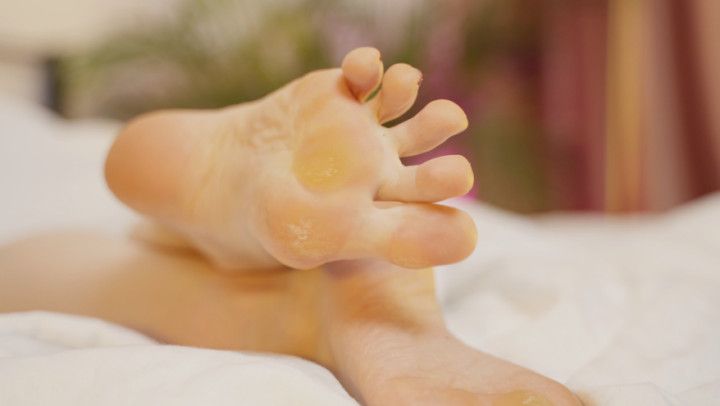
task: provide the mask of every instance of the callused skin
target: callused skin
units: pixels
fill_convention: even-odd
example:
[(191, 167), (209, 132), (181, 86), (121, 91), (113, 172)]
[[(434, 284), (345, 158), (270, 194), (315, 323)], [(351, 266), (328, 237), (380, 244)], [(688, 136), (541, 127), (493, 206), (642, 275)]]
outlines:
[(234, 273), (220, 272), (201, 257), (188, 251), (163, 249), (132, 239), (75, 231), (35, 237), (0, 248), (0, 312), (40, 310), (70, 313), (100, 318), (131, 327), (165, 343), (211, 348), (281, 353), (303, 357), (321, 364), (331, 370), (350, 393), (364, 404), (372, 406), (396, 405), (579, 406), (577, 399), (560, 384), (526, 369), (478, 351), (460, 342), (446, 330), (436, 297), (432, 270), (426, 269), (409, 271), (378, 260), (341, 261), (316, 269), (304, 271), (281, 269)]
[[(312, 72), (258, 101), (214, 111), (164, 111), (141, 116), (123, 130), (109, 154), (105, 172), (109, 186), (122, 201), (182, 237), (223, 268), (232, 270), (272, 268), (278, 265), (307, 269), (335, 260), (378, 257), (411, 269), (455, 262), (471, 254), (477, 238), (472, 219), (461, 211), (437, 205), (438, 201), (466, 193), (472, 187), (473, 175), (467, 160), (459, 155), (436, 158), (418, 166), (403, 166), (399, 158), (428, 151), (468, 126), (463, 110), (447, 99), (429, 103), (418, 115), (390, 129), (381, 125), (403, 114), (413, 104), (419, 88), (420, 71), (406, 64), (395, 64), (383, 74), (378, 50), (363, 47), (348, 54), (341, 68)], [(371, 101), (365, 98), (382, 83), (382, 89)]]

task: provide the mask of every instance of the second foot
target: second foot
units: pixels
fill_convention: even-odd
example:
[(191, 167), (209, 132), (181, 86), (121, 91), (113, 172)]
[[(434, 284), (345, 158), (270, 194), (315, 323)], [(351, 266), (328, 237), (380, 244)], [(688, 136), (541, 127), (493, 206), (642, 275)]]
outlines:
[(512, 406), (580, 406), (580, 402), (568, 389), (556, 382), (524, 368), (468, 347), (442, 329), (422, 331), (403, 331), (387, 326), (377, 326), (374, 330), (370, 327), (366, 335), (356, 332), (351, 340), (365, 340), (358, 352), (363, 356), (354, 360), (355, 364), (352, 368), (366, 368), (366, 373), (354, 375), (356, 392), (365, 405), (383, 405)]
[(328, 351), (321, 358), (335, 372), (349, 391), (364, 404), (370, 405), (525, 406), (581, 406), (580, 401), (564, 386), (539, 374), (465, 345), (447, 331), (443, 322), (440, 307), (435, 299), (433, 273), (429, 269), (407, 272), (380, 261), (343, 261), (326, 266), (327, 284), (321, 289), (326, 292), (324, 328)]

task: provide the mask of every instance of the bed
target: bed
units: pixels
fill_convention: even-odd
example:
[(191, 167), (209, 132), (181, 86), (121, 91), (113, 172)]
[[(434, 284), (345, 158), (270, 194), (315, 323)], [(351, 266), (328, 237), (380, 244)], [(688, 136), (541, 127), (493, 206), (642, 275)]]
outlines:
[[(468, 344), (536, 370), (570, 386), (587, 405), (720, 405), (720, 193), (661, 215), (613, 217), (560, 214), (532, 218), (520, 217), (474, 202), (460, 200), (450, 203), (470, 211), (479, 227), (480, 241), (473, 255), (464, 262), (437, 270), (438, 289), (450, 329)], [(139, 333), (100, 320), (45, 312), (0, 314), (0, 405), (142, 405), (149, 404), (348, 405), (357, 404), (327, 370), (311, 362), (291, 357), (161, 345)], [(67, 122), (28, 102), (0, 96), (0, 244), (43, 230), (65, 227), (93, 228), (112, 233), (125, 233), (136, 217), (114, 200), (105, 187), (101, 175), (102, 158), (119, 124), (105, 121)]]

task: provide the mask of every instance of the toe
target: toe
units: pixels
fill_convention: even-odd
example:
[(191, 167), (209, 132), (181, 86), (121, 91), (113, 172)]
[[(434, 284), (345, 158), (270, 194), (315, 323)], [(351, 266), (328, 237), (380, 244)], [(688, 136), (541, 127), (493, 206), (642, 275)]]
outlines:
[(380, 53), (377, 49), (370, 47), (362, 47), (355, 49), (347, 54), (342, 63), (342, 69), (344, 77), (349, 88), (353, 95), (361, 102), (366, 100), (369, 95), (373, 93), (380, 84), (382, 78), (383, 68), (383, 64), (380, 58)]
[(468, 160), (458, 154), (435, 158), (417, 166), (404, 167), (396, 174), (396, 178), (387, 182), (380, 187), (377, 196), (378, 200), (409, 202), (436, 202), (449, 198), (464, 195), (471, 189), (473, 182), (473, 173)]
[(431, 150), (445, 141), (450, 137), (461, 132), (467, 128), (468, 122), (466, 115), (458, 105), (448, 100), (435, 100), (426, 105), (416, 116), (390, 129), (388, 134), (397, 146), (398, 152), (401, 157), (412, 156)]
[(407, 268), (421, 268), (456, 262), (466, 258), (474, 249), (477, 237), (474, 222), (468, 214), (453, 208), (439, 205), (410, 203), (394, 205), (387, 207), (377, 207), (362, 232), (371, 249), (370, 255), (382, 257), (397, 265)]
[(377, 116), (380, 123), (384, 123), (392, 120), (404, 114), (413, 104), (416, 99), (422, 75), (418, 69), (406, 64), (401, 63), (393, 65), (386, 71), (384, 76), (381, 90), (374, 102)]

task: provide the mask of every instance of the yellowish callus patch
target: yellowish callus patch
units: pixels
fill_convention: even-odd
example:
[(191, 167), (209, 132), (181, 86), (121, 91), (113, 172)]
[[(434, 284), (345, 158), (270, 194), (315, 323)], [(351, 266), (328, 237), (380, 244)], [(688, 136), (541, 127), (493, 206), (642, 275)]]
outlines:
[(493, 406), (554, 406), (551, 402), (541, 395), (527, 391), (517, 391), (499, 395), (492, 403)]
[(290, 244), (291, 251), (296, 254), (313, 259), (318, 259), (330, 254), (337, 250), (336, 243), (327, 237), (324, 232), (324, 228), (311, 218), (299, 218), (286, 224), (281, 237)]
[[(274, 255), (290, 266), (297, 267), (315, 266), (318, 261), (325, 262), (328, 258), (332, 257), (341, 249), (353, 227), (352, 219), (354, 215), (344, 207), (319, 206), (315, 198), (308, 201), (301, 200), (288, 204), (287, 200), (275, 200), (267, 202), (268, 213), (273, 213), (266, 220), (267, 232), (271, 238), (270, 243)], [(350, 213), (344, 217), (342, 213)]]
[(300, 182), (310, 190), (319, 191), (333, 191), (347, 185), (355, 174), (354, 167), (357, 160), (357, 151), (352, 151), (346, 139), (340, 138), (339, 134), (326, 134), (307, 141), (296, 151), (293, 164), (293, 172)]

